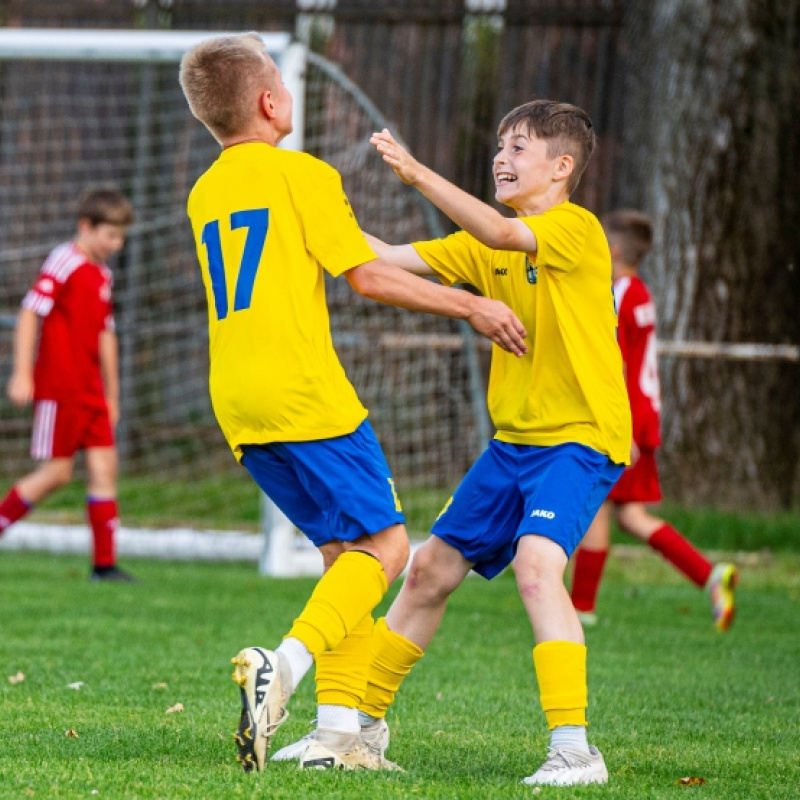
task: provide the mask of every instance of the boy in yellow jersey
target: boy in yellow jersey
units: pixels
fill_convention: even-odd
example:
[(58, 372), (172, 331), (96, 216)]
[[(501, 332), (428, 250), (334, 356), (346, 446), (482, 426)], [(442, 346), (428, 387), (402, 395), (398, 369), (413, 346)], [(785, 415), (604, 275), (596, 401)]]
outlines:
[(520, 356), (525, 352), (524, 328), (504, 304), (432, 283), (378, 261), (353, 216), (336, 170), (307, 154), (280, 150), (276, 145), (291, 131), (292, 99), (257, 33), (208, 39), (187, 52), (181, 63), (180, 80), (192, 112), (222, 144), (222, 154), (191, 189), (187, 208), (193, 229), (209, 307), (210, 393), (216, 417), (234, 453), (262, 489), (320, 549), (326, 571), (286, 637), (276, 650), (248, 646), (233, 658), (235, 682), (240, 686), (241, 716), (235, 739), (244, 771), (262, 770), (274, 731), (286, 717), (286, 701), (312, 663), (316, 660), (319, 727), (304, 766), (388, 769), (394, 766), (363, 742), (356, 709), (364, 696), (373, 624), (372, 611), (407, 563), (408, 544), (403, 515), (388, 467), (361, 404), (333, 349), (325, 294), (323, 269), (335, 277), (343, 274), (360, 294), (402, 307), (467, 319), (478, 331)]
[(566, 785), (607, 782), (607, 772), (601, 753), (586, 741), (587, 678), (583, 630), (562, 580), (567, 561), (630, 457), (631, 421), (616, 330), (608, 244), (596, 216), (568, 201), (593, 150), (596, 138), (587, 114), (572, 105), (539, 99), (512, 110), (499, 124), (499, 150), (494, 159), (495, 198), (516, 211), (516, 219), (507, 218), (415, 161), (384, 131), (373, 135), (372, 142), (402, 180), (413, 185), (463, 229), (445, 239), (392, 247), (371, 239), (380, 258), (417, 272), (429, 265), (444, 283), (468, 282), (486, 296), (503, 300), (518, 314), (528, 332), (530, 351), (518, 360), (493, 347), (488, 403), (497, 434), (455, 491), (432, 527), (432, 536), (416, 553), (406, 580), (386, 616), (376, 623), (367, 698), (361, 706), (364, 723), (382, 719), (404, 677), (422, 656), (439, 625), (449, 596), (471, 570), (491, 579), (511, 563), (535, 636), (533, 659), (543, 707), (551, 733), (549, 756), (525, 784)]

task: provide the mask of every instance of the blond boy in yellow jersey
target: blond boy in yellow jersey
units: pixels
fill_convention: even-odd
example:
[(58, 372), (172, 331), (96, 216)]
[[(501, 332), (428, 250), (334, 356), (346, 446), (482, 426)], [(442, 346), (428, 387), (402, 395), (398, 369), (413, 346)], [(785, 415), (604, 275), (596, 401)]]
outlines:
[(235, 455), (260, 486), (321, 551), (326, 571), (291, 629), (276, 650), (249, 646), (234, 657), (234, 681), (240, 686), (241, 714), (235, 741), (244, 771), (262, 770), (273, 734), (286, 716), (285, 703), (304, 674), (316, 660), (319, 728), (303, 763), (307, 766), (385, 769), (395, 766), (363, 740), (356, 707), (363, 701), (373, 624), (372, 611), (408, 561), (408, 543), (402, 512), (390, 472), (363, 408), (333, 349), (325, 297), (324, 272), (345, 277), (358, 293), (393, 305), (465, 319), (493, 341), (521, 356), (526, 350), (524, 329), (514, 314), (500, 302), (434, 284), (378, 261), (360, 230), (343, 191), (340, 176), (333, 168), (306, 154), (278, 150), (277, 145), (291, 130), (292, 98), (258, 34), (247, 34), (209, 39), (190, 50), (181, 61), (180, 80), (191, 109), (222, 145), (222, 154), (193, 187), (187, 204), (208, 301), (210, 348), (210, 392), (215, 415)]
[(488, 297), (502, 299), (516, 312), (528, 332), (529, 352), (519, 359), (493, 348), (488, 400), (497, 435), (465, 477), (433, 526), (431, 538), (415, 553), (408, 576), (386, 616), (377, 622), (373, 639), (373, 662), (361, 720), (367, 725), (382, 720), (402, 680), (426, 650), (442, 618), (448, 598), (472, 569), (489, 579), (511, 564), (534, 632), (533, 661), (551, 737), (547, 760), (525, 783), (563, 785), (607, 782), (607, 771), (601, 753), (586, 740), (587, 679), (583, 631), (562, 580), (568, 559), (629, 458), (631, 422), (616, 331), (609, 249), (600, 224), (592, 214), (568, 201), (596, 143), (590, 120), (582, 109), (543, 99), (515, 108), (500, 122), (498, 151), (493, 164), (497, 200), (514, 209), (518, 217), (509, 219), (415, 161), (386, 131), (373, 135), (372, 142), (402, 180), (413, 185), (464, 230), (442, 240), (393, 247), (371, 240), (379, 257), (415, 272), (430, 266), (444, 283), (469, 282)]

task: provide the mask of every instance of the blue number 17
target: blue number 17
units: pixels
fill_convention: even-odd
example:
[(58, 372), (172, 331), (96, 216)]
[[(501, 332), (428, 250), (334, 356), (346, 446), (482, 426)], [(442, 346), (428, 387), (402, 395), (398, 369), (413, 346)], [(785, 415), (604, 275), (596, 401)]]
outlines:
[[(235, 212), (230, 215), (230, 230), (247, 228), (248, 231), (237, 277), (234, 298), (234, 312), (250, 308), (255, 279), (263, 251), (269, 226), (269, 209), (262, 208)], [(220, 235), (219, 220), (212, 220), (205, 225), (202, 232), (201, 241), (207, 251), (209, 271), (217, 318), (221, 322), (228, 314), (228, 301), (227, 286)]]

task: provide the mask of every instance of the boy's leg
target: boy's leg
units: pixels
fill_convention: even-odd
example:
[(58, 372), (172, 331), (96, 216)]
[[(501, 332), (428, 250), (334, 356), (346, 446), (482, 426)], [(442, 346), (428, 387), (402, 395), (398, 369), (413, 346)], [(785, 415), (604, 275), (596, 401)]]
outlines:
[[(371, 614), (363, 619), (338, 646), (318, 656), (316, 660), (317, 714), (316, 725), (343, 733), (359, 733), (358, 708), (364, 697), (374, 621)], [(271, 756), (271, 761), (298, 761), (316, 735), (316, 729), (299, 740), (284, 747)], [(342, 543), (337, 541), (322, 545), (319, 549), (323, 559), (323, 571), (327, 572), (344, 550)]]
[(563, 584), (563, 573), (568, 559), (560, 545), (543, 537), (530, 535), (520, 538), (514, 568), (521, 596), (533, 628), (537, 644), (533, 651), (533, 661), (539, 687), (541, 702), (551, 734), (549, 757), (539, 770), (523, 782), (532, 784), (551, 783), (562, 785), (578, 783), (606, 783), (607, 772), (602, 756), (586, 739), (586, 711), (588, 704), (588, 689), (586, 671), (586, 651), (582, 629), (571, 600)]
[(714, 565), (677, 530), (663, 520), (650, 514), (642, 503), (628, 503), (619, 507), (618, 518), (621, 529), (645, 542), (696, 585), (708, 589), (711, 598), (713, 619), (718, 630), (725, 631), (732, 624), (735, 614), (735, 590), (738, 580), (738, 573), (734, 565), (722, 563)]
[[(337, 699), (341, 704), (349, 706), (349, 698), (341, 696), (344, 691), (355, 697), (354, 689), (358, 674), (355, 662), (348, 668), (339, 667), (334, 676), (329, 670), (339, 661), (344, 667), (345, 661), (338, 653), (346, 645), (349, 652), (366, 645), (371, 648), (371, 656), (367, 652), (369, 669), (365, 674), (365, 692), (359, 699), (362, 741), (377, 757), (382, 758), (388, 746), (388, 728), (383, 719), (403, 680), (423, 654), (439, 625), (450, 594), (462, 581), (472, 566), (457, 550), (433, 535), (416, 553), (403, 586), (384, 619), (378, 620), (368, 642), (354, 643), (349, 636), (337, 649), (323, 654), (316, 659), (318, 702)], [(310, 760), (319, 756), (316, 750), (306, 754), (298, 741), (272, 756), (276, 760)], [(359, 627), (372, 627), (371, 617)], [(320, 713), (319, 726), (325, 728)], [(315, 738), (315, 734), (309, 734), (308, 740)]]
[(513, 558), (513, 541), (522, 509), (519, 494), (508, 490), (513, 483), (516, 466), (514, 448), (493, 441), (470, 469), (434, 523), (431, 537), (415, 554), (407, 577), (385, 620), (377, 621), (373, 641), (372, 662), (365, 701), (362, 705), (362, 736), (383, 749), (388, 743), (388, 732), (383, 718), (405, 677), (421, 657), (439, 626), (449, 597), (472, 568), (488, 580), (501, 573)]
[[(304, 768), (341, 768), (396, 769), (395, 765), (383, 758), (383, 752), (374, 752), (365, 747), (359, 732), (358, 706), (364, 699), (373, 628), (372, 612), (388, 588), (389, 583), (402, 571), (407, 555), (407, 540), (404, 526), (397, 525), (378, 534), (344, 544), (346, 549), (323, 578), (287, 637), (286, 643), (294, 639), (301, 641), (312, 654), (317, 665), (318, 724), (314, 739), (300, 757), (300, 766)], [(375, 566), (385, 565), (380, 594), (364, 593)], [(356, 558), (361, 559), (362, 578), (356, 575), (351, 566), (346, 572), (339, 566)], [(338, 642), (331, 637), (340, 619), (343, 624)], [(356, 604), (360, 604), (362, 618), (352, 626), (347, 619), (356, 620)], [(338, 582), (331, 579), (338, 572)]]
[(19, 492), (17, 485), (14, 485), (7, 493), (0, 502), (0, 536), (11, 525), (26, 515), (33, 508), (33, 503), (23, 498)]
[(360, 708), (367, 717), (363, 718), (367, 725), (374, 725), (374, 720), (383, 718), (394, 699), (402, 681), (423, 655), (440, 624), (450, 595), (461, 583), (473, 566), (453, 547), (435, 536), (431, 536), (425, 544), (416, 552), (401, 590), (393, 602), (385, 618), (377, 622), (373, 639), (371, 661), (365, 699)]
[(701, 587), (705, 586), (712, 571), (712, 564), (676, 530), (661, 519), (649, 514), (644, 504), (639, 502), (629, 502), (619, 506), (617, 513), (618, 523), (623, 531), (645, 543), (658, 552), (668, 561), (694, 583)]
[[(235, 666), (234, 679), (242, 689), (242, 715), (235, 739), (239, 748), (239, 759), (245, 770), (262, 769), (273, 733), (286, 717), (285, 704), (312, 662), (324, 653), (341, 647), (343, 641), (354, 634), (357, 641), (360, 628), (386, 593), (389, 583), (380, 556), (384, 557), (393, 579), (400, 571), (398, 554), (407, 540), (404, 525), (395, 525), (370, 537), (368, 543), (356, 540), (351, 548), (339, 556), (317, 584), (309, 600), (276, 652), (248, 647), (233, 659)], [(341, 751), (348, 752), (359, 749), (358, 734), (354, 733), (352, 741), (335, 740)], [(342, 698), (342, 687), (335, 688), (336, 676), (328, 676), (329, 697)], [(335, 766), (314, 755), (307, 766)], [(368, 764), (363, 753), (354, 753), (353, 758), (360, 761), (359, 766), (384, 766)], [(360, 543), (370, 548), (371, 553), (355, 549)]]
[[(272, 732), (285, 717), (284, 704), (313, 661), (322, 657), (322, 673), (317, 675), (324, 699), (337, 701), (322, 703), (321, 712), (338, 727), (337, 734), (346, 734), (348, 723), (357, 723), (356, 702), (363, 692), (363, 673), (372, 611), (384, 596), (390, 582), (403, 570), (408, 557), (408, 541), (388, 467), (368, 424), (364, 423), (353, 435), (332, 440), (296, 444), (245, 448), (244, 464), (259, 485), (323, 553), (326, 565), (331, 563), (292, 628), (275, 652), (249, 647), (236, 657), (234, 678), (242, 688), (242, 716), (237, 738), (244, 769), (262, 768)], [(250, 684), (265, 672), (264, 657), (269, 661), (274, 674), (283, 673), (268, 693), (275, 699), (251, 693)], [(324, 554), (333, 543), (343, 551), (334, 560)], [(352, 756), (352, 746), (337, 736), (337, 745)], [(350, 663), (358, 674), (344, 675), (345, 661)], [(357, 749), (361, 744), (357, 732), (352, 735)], [(322, 655), (333, 651), (334, 657), (327, 661)]]
[(22, 478), (14, 485), (0, 502), (0, 536), (12, 524), (26, 515), (33, 507), (37, 503), (59, 488), (69, 483), (72, 475), (73, 459), (69, 458), (53, 458), (43, 461), (37, 469)]
[(532, 626), (536, 643), (533, 656), (542, 705), (550, 730), (550, 751), (545, 762), (535, 773), (524, 780), (526, 784), (571, 785), (606, 782), (608, 775), (602, 755), (586, 739), (587, 678), (583, 629), (563, 581), (565, 566), (623, 470), (602, 454), (582, 445), (565, 444), (547, 448), (531, 448), (520, 456), (519, 488), (524, 498), (524, 510), (517, 534), (517, 547), (513, 565), (520, 594)]
[(116, 566), (116, 546), (115, 539), (119, 521), (119, 515), (116, 491), (118, 457), (115, 446), (103, 446), (101, 447), (88, 447), (85, 452), (88, 478), (86, 503), (87, 507), (87, 515), (93, 538), (92, 568), (91, 580), (98, 581), (131, 582), (134, 578)]
[(596, 625), (595, 607), (597, 595), (609, 549), (611, 504), (607, 502), (601, 506), (574, 555), (571, 590), (571, 598), (580, 620), (585, 625)]
[(315, 657), (337, 646), (379, 603), (388, 589), (389, 584), (401, 573), (408, 551), (408, 542), (404, 525), (397, 524), (370, 536), (345, 544), (345, 551), (318, 582), (307, 604), (294, 623), (287, 636), (303, 643), (310, 654)]

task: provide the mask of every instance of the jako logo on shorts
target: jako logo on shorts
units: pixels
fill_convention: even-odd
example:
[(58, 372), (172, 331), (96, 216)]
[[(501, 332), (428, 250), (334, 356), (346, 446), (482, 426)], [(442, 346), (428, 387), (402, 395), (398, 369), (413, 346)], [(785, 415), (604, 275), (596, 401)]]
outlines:
[(554, 512), (542, 509), (536, 509), (531, 512), (530, 517), (537, 517), (544, 518), (550, 520), (555, 519), (555, 514)]

